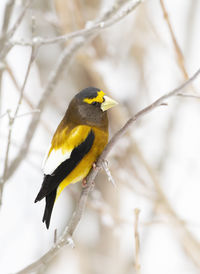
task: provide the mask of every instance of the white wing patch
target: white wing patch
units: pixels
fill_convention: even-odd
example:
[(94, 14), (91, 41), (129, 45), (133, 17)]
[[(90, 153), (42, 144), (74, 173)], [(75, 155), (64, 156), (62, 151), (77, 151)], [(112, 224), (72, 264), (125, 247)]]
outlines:
[(49, 175), (53, 173), (54, 171), (61, 163), (70, 158), (71, 152), (72, 151), (68, 151), (63, 154), (62, 149), (55, 150), (53, 149), (50, 154), (48, 158), (48, 152), (43, 162), (42, 169), (45, 175)]

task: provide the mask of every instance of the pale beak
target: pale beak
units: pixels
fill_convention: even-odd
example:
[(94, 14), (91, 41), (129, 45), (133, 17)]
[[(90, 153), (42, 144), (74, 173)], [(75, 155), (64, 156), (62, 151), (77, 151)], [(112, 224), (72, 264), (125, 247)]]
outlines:
[(107, 96), (104, 96), (105, 101), (101, 104), (101, 107), (102, 111), (105, 111), (117, 105), (119, 103)]

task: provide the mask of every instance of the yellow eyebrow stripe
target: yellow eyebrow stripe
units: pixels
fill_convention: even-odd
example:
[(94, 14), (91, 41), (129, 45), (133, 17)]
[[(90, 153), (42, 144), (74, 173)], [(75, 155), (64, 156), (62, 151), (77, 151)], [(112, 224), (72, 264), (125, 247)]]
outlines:
[(101, 90), (97, 92), (98, 95), (94, 98), (85, 98), (83, 101), (89, 104), (93, 104), (91, 103), (96, 102), (102, 103), (104, 101), (103, 96), (106, 94)]

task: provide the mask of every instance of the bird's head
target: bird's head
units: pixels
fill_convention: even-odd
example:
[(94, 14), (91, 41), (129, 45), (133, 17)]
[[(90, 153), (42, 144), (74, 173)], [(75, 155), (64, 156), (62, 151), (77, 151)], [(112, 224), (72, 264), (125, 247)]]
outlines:
[(75, 122), (75, 121), (80, 124), (87, 124), (93, 126), (104, 126), (104, 124), (107, 124), (107, 116), (106, 111), (111, 108), (117, 105), (118, 104), (116, 101), (105, 95), (105, 93), (101, 90), (97, 88), (91, 87), (87, 87), (89, 88), (84, 89), (81, 91), (74, 97), (69, 106), (67, 114), (68, 117)]
[(107, 96), (105, 94), (102, 90), (92, 87), (90, 87), (83, 90), (76, 95), (77, 99), (87, 104), (87, 108), (89, 104), (89, 106), (92, 106), (92, 108), (98, 108), (102, 111), (105, 111), (117, 105), (118, 103), (114, 100)]

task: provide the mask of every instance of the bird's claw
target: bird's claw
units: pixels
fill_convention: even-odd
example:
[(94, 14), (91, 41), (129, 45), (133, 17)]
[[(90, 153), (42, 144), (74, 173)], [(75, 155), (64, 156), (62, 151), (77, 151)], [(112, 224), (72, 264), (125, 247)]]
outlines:
[(87, 187), (87, 181), (85, 177), (82, 181), (82, 186), (83, 188)]

